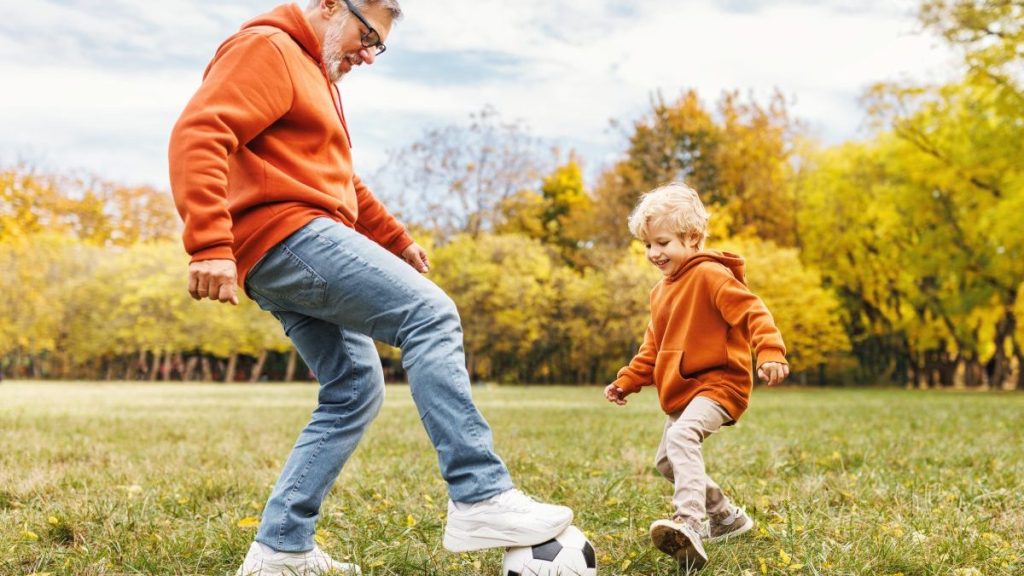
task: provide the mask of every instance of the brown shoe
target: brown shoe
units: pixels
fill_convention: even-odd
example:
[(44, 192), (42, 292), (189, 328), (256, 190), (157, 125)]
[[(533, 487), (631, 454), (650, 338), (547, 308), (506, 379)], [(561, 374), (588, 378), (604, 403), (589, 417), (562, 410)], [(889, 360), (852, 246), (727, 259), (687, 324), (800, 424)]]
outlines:
[(727, 540), (745, 533), (751, 530), (754, 526), (754, 522), (742, 507), (734, 507), (728, 514), (717, 516), (712, 516), (707, 525), (706, 530), (702, 530), (701, 534), (705, 539), (707, 543), (713, 543)]
[(696, 529), (687, 522), (681, 522), (673, 520), (658, 520), (651, 525), (650, 534), (654, 545), (663, 552), (675, 558), (682, 568), (695, 571), (703, 568), (707, 561), (707, 555), (701, 542), (701, 538)]

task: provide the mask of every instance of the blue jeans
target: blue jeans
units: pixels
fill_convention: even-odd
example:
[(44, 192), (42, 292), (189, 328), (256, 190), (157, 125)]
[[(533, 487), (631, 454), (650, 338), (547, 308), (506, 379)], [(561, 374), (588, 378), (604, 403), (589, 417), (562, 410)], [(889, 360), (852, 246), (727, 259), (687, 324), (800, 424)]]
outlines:
[(313, 221), (270, 250), (247, 275), (246, 288), (258, 305), (276, 316), (296, 348), (319, 382), (318, 406), (296, 442), (264, 510), (256, 540), (279, 551), (305, 551), (313, 548), (315, 528), (321, 503), (383, 402), (384, 377), (373, 339), (400, 347), (412, 394), (422, 422), (438, 454), (439, 467), (453, 501), (481, 501), (513, 487), (506, 466), (494, 452), (490, 428), (472, 401), (469, 378), (465, 365), (461, 322), (454, 303), (443, 291), (398, 258), (358, 232), (323, 217)]

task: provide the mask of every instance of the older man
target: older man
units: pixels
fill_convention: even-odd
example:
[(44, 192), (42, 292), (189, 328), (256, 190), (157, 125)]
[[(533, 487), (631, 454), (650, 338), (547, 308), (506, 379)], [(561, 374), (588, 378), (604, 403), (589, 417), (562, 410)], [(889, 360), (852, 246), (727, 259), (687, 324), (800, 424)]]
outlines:
[(450, 497), (443, 546), (457, 552), (493, 547), (535, 544), (553, 537), (572, 522), (571, 509), (537, 502), (514, 489), (506, 467), (493, 450), (491, 430), (473, 403), (464, 358), (460, 318), (451, 299), (420, 274), (428, 272), (428, 256), (353, 172), (350, 138), (336, 82), (358, 66), (373, 64), (401, 11), (396, 0), (314, 0), (305, 9), (285, 4), (251, 21), (222, 44), (206, 70), (203, 83), (178, 120), (170, 141), (170, 178), (177, 207), (185, 223), (184, 244), (191, 257), (188, 292), (195, 298), (237, 303), (236, 284), (278, 320), (320, 383), (318, 405), (296, 442), (267, 503), (256, 537), (238, 573), (243, 574), (315, 574), (334, 568), (358, 574), (358, 567), (333, 561), (315, 545), (313, 537), (321, 503), (381, 405), (384, 392), (383, 374), (373, 339), (401, 347), (416, 408), (436, 451)]

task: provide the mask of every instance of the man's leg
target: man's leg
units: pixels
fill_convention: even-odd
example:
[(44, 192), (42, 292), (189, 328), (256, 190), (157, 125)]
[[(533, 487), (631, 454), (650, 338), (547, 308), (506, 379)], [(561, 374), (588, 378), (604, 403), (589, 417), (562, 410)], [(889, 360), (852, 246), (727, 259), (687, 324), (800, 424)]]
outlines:
[(384, 377), (373, 341), (368, 337), (310, 317), (288, 312), (275, 312), (302, 357), (320, 382), (318, 402), (309, 422), (299, 436), (266, 505), (256, 540), (278, 551), (291, 552), (309, 551), (314, 547), (315, 526), (322, 502), (371, 421), (379, 411), (384, 396)]
[[(453, 502), (480, 503), (502, 494), (503, 500), (493, 508), (499, 513), (513, 509), (514, 514), (497, 519), (492, 511), (480, 516), (500, 528), (505, 520), (514, 539), (507, 545), (526, 544), (522, 535), (535, 528), (541, 536), (570, 524), (572, 512), (565, 508), (540, 505), (517, 498), (505, 498), (513, 486), (506, 467), (493, 450), (491, 429), (473, 404), (465, 363), (461, 322), (453, 302), (440, 288), (416, 272), (413, 268), (356, 231), (327, 219), (317, 219), (275, 247), (250, 274), (247, 284), (254, 297), (273, 306), (336, 324), (401, 348), (412, 395), (425, 428), (438, 453), (439, 466)], [(454, 515), (461, 518), (465, 511), (454, 505), (449, 508), (449, 529)], [(482, 540), (477, 539), (464, 546), (477, 546)]]

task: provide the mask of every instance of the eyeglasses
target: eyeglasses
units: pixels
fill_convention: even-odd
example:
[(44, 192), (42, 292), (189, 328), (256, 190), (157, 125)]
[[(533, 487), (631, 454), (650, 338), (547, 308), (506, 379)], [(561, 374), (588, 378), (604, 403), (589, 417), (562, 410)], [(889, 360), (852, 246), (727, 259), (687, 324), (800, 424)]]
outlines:
[(375, 55), (379, 55), (385, 52), (386, 46), (381, 40), (379, 33), (371, 26), (363, 16), (355, 7), (350, 0), (344, 0), (349, 12), (353, 15), (367, 28), (367, 32), (363, 33), (361, 37), (361, 43), (364, 48), (375, 49)]

